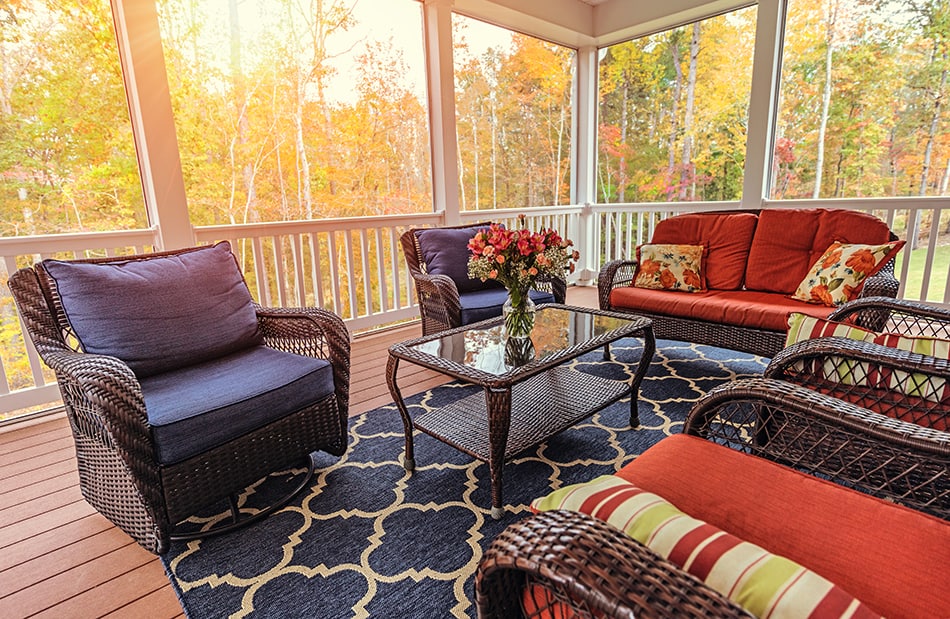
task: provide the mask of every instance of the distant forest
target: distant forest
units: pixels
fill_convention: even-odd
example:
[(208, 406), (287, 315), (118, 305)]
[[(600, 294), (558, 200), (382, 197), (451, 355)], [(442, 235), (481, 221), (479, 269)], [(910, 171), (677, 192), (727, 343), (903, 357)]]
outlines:
[[(428, 114), (417, 84), (424, 83), (424, 69), (411, 63), (399, 45), (421, 45), (421, 33), (399, 33), (402, 39), (364, 40), (341, 51), (339, 41), (360, 29), (352, 0), (157, 0), (190, 217), (195, 225), (420, 212), (431, 210)], [(950, 178), (950, 132), (947, 127), (950, 3), (945, 0), (790, 0), (771, 181), (773, 198), (946, 195)], [(147, 223), (108, 1), (21, 0), (5, 3), (0, 19), (0, 215), (3, 236), (142, 227)], [(607, 48), (600, 51), (598, 202), (737, 200), (742, 187), (756, 9), (752, 7)], [(455, 32), (460, 202), (466, 210), (565, 204), (570, 200), (571, 113), (575, 51), (516, 33), (509, 44), (483, 48), (461, 18)], [(350, 53), (355, 69), (343, 76), (338, 60)], [(381, 10), (396, 1), (360, 0)], [(416, 1), (401, 0), (405, 8), (419, 11)], [(348, 96), (335, 96), (343, 83)]]

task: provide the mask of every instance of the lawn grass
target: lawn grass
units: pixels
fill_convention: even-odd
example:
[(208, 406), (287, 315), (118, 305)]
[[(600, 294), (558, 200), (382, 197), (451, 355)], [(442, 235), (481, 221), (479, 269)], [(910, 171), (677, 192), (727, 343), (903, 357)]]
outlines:
[[(944, 302), (944, 291), (946, 287), (950, 265), (950, 245), (942, 245), (936, 247), (930, 275), (926, 301)], [(923, 246), (911, 252), (910, 263), (902, 296), (907, 299), (920, 300), (927, 247)], [(900, 279), (904, 251), (898, 255), (896, 262), (896, 275)]]

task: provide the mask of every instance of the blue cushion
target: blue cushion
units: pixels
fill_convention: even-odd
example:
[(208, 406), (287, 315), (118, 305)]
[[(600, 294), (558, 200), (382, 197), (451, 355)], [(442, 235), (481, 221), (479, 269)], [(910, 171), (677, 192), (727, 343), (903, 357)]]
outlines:
[(41, 264), (54, 280), (68, 320), (85, 352), (115, 356), (127, 363), (140, 378), (208, 360), (262, 343), (250, 293), (227, 241), (215, 245), (187, 250), (173, 255), (137, 260), (117, 259), (113, 262), (92, 263), (46, 260)]
[(422, 260), (426, 266), (426, 273), (446, 275), (454, 281), (460, 293), (491, 288), (500, 288), (500, 284), (494, 280), (482, 281), (468, 276), (468, 261), (472, 254), (467, 246), (476, 231), (488, 229), (483, 226), (479, 227), (447, 229), (436, 228), (420, 231), (417, 235), (422, 256)]
[(328, 361), (257, 346), (204, 363), (142, 379), (141, 384), (149, 421), (153, 429), (158, 461), (163, 464), (176, 463), (225, 443), (317, 402), (334, 393), (332, 367)]
[[(461, 313), (461, 322), (465, 325), (495, 317), (501, 316), (503, 304), (507, 298), (507, 289), (502, 288), (498, 289), (490, 289), (471, 292), (460, 295)], [(533, 290), (529, 290), (529, 297), (537, 304), (556, 302), (552, 293)]]

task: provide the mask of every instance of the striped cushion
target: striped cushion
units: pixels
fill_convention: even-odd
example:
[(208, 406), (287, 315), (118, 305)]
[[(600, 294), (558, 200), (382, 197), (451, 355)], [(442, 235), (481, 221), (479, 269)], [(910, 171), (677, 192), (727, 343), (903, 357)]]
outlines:
[(846, 323), (835, 322), (792, 311), (788, 317), (788, 329), (786, 343), (786, 347), (798, 342), (816, 338), (834, 336), (843, 337), (860, 341), (873, 341), (877, 333)]
[[(834, 336), (869, 342), (873, 341), (877, 334), (869, 330), (856, 326), (815, 317), (796, 312), (791, 312), (788, 317), (788, 330), (786, 342), (786, 346), (809, 339)], [(817, 373), (821, 376), (843, 384), (856, 384), (855, 376), (866, 377), (869, 370), (866, 365), (858, 362), (846, 361), (837, 366), (829, 361), (824, 363), (821, 367), (806, 368), (803, 361), (798, 361), (791, 366), (794, 371), (800, 372)]]
[(535, 511), (566, 509), (585, 513), (609, 523), (703, 581), (758, 617), (778, 618), (835, 617), (875, 617), (879, 616), (844, 590), (817, 574), (786, 558), (772, 554), (758, 546), (744, 541), (711, 525), (687, 515), (659, 496), (645, 491), (616, 476), (607, 475), (582, 484), (568, 486), (533, 502), (531, 506)]

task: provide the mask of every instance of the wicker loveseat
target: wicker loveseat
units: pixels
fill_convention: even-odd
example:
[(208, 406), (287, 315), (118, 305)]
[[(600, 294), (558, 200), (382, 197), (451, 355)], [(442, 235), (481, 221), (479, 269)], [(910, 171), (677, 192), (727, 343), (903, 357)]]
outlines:
[[(701, 343), (773, 357), (784, 346), (787, 314), (794, 311), (824, 317), (832, 311), (832, 307), (800, 301), (790, 298), (818, 258), (835, 242), (862, 244), (880, 244), (897, 239), (883, 221), (865, 213), (836, 209), (770, 209), (759, 211), (699, 213), (676, 216), (657, 223), (651, 244), (704, 245), (704, 276), (707, 286), (704, 292), (690, 293), (632, 287), (637, 268), (637, 260), (619, 260), (608, 263), (600, 270), (598, 283), (600, 309), (640, 314), (652, 318), (657, 338)], [(859, 295), (896, 297), (899, 285), (893, 274), (892, 257), (873, 275), (865, 280)]]
[[(875, 612), (895, 617), (950, 617), (950, 598), (946, 594), (946, 566), (950, 564), (950, 522), (896, 503), (929, 503), (933, 487), (947, 499), (950, 452), (945, 437), (918, 451), (923, 439), (904, 440), (898, 432), (878, 431), (885, 419), (851, 404), (787, 382), (763, 378), (735, 382), (716, 389), (693, 408), (683, 435), (673, 435), (650, 448), (615, 475), (639, 488), (663, 497), (685, 513), (733, 536), (792, 560), (830, 582)], [(495, 540), (482, 559), (475, 583), (480, 617), (749, 617), (745, 610), (686, 571), (601, 520), (582, 513), (561, 510), (540, 513), (512, 525)], [(882, 469), (893, 480), (908, 463), (895, 455), (914, 452), (921, 469), (903, 469), (903, 475), (931, 478), (935, 485), (922, 487), (916, 499), (896, 485), (877, 483)], [(846, 485), (858, 485), (875, 497), (795, 469), (806, 469)], [(842, 463), (858, 452), (867, 457), (853, 466)]]

